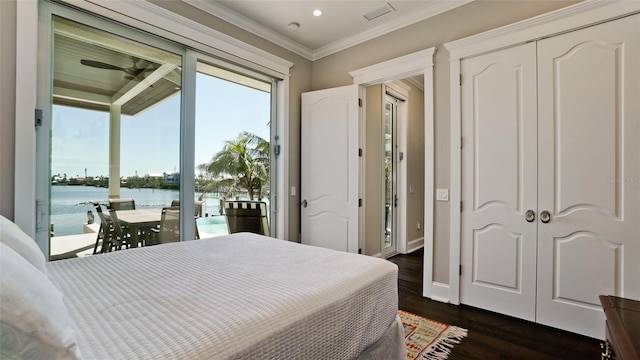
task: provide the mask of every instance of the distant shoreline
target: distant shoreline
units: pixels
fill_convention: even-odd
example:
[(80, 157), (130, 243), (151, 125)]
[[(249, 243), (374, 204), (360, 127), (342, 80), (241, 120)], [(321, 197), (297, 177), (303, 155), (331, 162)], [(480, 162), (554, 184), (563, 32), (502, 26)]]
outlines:
[[(177, 190), (181, 189), (179, 184), (170, 184), (147, 182), (149, 183), (136, 184), (135, 186), (131, 184), (127, 183), (120, 183), (120, 188), (139, 189), (156, 189)], [(52, 182), (50, 186), (86, 186), (100, 188), (108, 188), (108, 182), (82, 181), (74, 181), (70, 180), (64, 183), (58, 182)]]

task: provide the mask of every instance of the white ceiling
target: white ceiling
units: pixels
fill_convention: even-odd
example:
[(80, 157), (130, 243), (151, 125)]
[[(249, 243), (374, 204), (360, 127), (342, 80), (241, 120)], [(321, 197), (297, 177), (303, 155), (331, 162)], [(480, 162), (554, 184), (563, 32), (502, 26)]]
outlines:
[[(325, 0), (182, 0), (187, 3), (294, 52), (310, 60), (315, 60), (387, 33), (439, 14), (473, 1), (474, 0), (400, 0), (378, 1), (361, 0), (349, 1)], [(394, 10), (368, 22), (364, 15), (389, 6)], [(311, 14), (314, 9), (321, 9), (324, 13), (317, 18)], [(300, 25), (298, 29), (293, 31), (288, 28), (289, 24), (294, 22)]]

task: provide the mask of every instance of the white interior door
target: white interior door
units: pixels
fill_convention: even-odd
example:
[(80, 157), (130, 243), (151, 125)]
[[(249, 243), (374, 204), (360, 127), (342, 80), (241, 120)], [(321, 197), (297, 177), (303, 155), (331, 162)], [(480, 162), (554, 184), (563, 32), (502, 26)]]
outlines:
[(301, 243), (350, 252), (358, 252), (359, 162), (359, 122), (358, 85), (314, 91), (302, 94), (301, 155)]
[(538, 258), (538, 322), (598, 338), (604, 338), (605, 323), (598, 296), (604, 294), (640, 299), (640, 31), (640, 14), (624, 19), (565, 34), (538, 42), (539, 92), (539, 211), (549, 211), (549, 223), (539, 223)]
[(536, 85), (535, 42), (465, 60), (461, 63), (462, 81), (462, 124), (464, 145), (462, 151), (463, 164), (462, 191), (463, 209), (461, 215), (462, 225), (460, 298), (462, 303), (533, 321), (535, 317), (536, 279), (536, 221), (527, 217), (527, 212), (536, 212), (537, 155), (536, 150)]

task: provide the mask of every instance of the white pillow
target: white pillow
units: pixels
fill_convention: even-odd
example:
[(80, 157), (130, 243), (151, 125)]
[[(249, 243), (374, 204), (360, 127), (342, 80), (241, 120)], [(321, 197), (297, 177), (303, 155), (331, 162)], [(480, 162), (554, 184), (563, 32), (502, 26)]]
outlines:
[(0, 359), (81, 359), (69, 313), (63, 302), (63, 297), (59, 290), (53, 285), (44, 273), (38, 270), (11, 248), (0, 242)]
[(44, 255), (34, 240), (25, 233), (13, 222), (0, 215), (0, 242), (8, 246), (23, 257), (39, 270), (46, 274), (45, 259)]

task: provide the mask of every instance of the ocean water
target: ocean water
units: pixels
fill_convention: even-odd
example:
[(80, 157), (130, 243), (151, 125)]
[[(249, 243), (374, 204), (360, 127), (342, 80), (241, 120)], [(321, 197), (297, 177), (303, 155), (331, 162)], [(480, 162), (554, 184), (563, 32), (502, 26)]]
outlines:
[[(70, 186), (51, 186), (51, 221), (54, 231), (54, 236), (72, 235), (83, 233), (83, 224), (87, 222), (87, 212), (91, 210), (97, 223), (99, 220), (92, 202), (98, 202), (104, 204), (108, 204), (108, 189), (89, 186)], [(160, 209), (171, 204), (172, 200), (179, 198), (179, 190), (151, 189), (137, 189), (121, 188), (121, 198), (134, 198), (136, 205), (136, 209)], [(224, 216), (219, 216), (219, 198), (204, 196), (203, 218), (198, 219), (198, 227), (200, 231), (210, 234), (227, 234), (226, 222)]]

